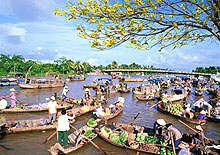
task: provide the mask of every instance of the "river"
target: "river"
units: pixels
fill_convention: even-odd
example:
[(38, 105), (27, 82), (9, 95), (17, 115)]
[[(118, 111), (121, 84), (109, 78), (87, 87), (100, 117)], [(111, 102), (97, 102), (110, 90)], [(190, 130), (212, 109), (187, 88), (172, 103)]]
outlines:
[[(172, 122), (176, 128), (177, 128), (183, 133), (187, 132), (191, 133), (193, 132), (178, 122), (176, 118), (169, 116), (157, 111), (156, 107), (149, 109), (149, 108), (153, 103), (142, 102), (138, 102), (134, 95), (133, 96), (131, 92), (123, 94), (117, 93), (110, 95), (110, 99), (108, 102), (108, 104), (116, 102), (119, 96), (125, 97), (125, 106), (123, 112), (111, 121), (126, 123), (132, 121), (135, 115), (141, 110), (141, 114), (138, 116), (144, 118), (141, 120), (136, 122), (136, 125), (140, 125), (149, 127), (153, 127), (153, 124), (156, 119), (161, 118), (165, 119), (167, 123), (168, 122)], [(47, 131), (45, 132), (36, 132), (16, 134), (6, 135), (4, 138), (0, 140), (0, 145), (8, 148), (8, 150), (0, 149), (0, 154), (3, 155), (49, 155), (48, 148), (56, 142), (56, 137), (53, 137), (50, 141), (45, 144), (42, 143), (47, 137), (55, 131)], [(61, 94), (62, 88), (35, 89), (21, 89), (17, 86), (13, 86), (16, 90), (16, 95), (18, 100), (23, 103), (27, 103), (31, 104), (49, 102), (44, 99), (48, 98), (55, 93)], [(89, 84), (93, 82), (95, 78), (102, 77), (104, 76), (87, 76), (85, 81), (75, 82), (68, 82), (67, 85), (69, 86), (70, 92), (68, 93), (68, 97), (78, 98), (82, 97), (84, 92), (82, 85), (85, 84)], [(127, 155), (133, 155), (137, 153), (134, 151), (119, 148), (107, 143), (100, 138), (96, 138), (94, 142), (103, 149), (110, 154)], [(42, 112), (40, 113), (12, 114), (0, 114), (0, 122), (3, 122), (7, 120), (26, 119), (38, 118), (43, 117), (47, 117), (47, 112)], [(216, 123), (208, 122), (208, 124), (205, 133), (206, 136), (220, 141), (220, 126)], [(70, 154), (79, 155), (90, 155), (92, 154), (97, 155), (102, 154), (93, 146), (89, 144)], [(75, 123), (73, 124), (76, 128), (80, 128), (87, 122), (91, 115), (91, 113), (77, 118)], [(9, 89), (13, 87), (0, 87), (0, 96), (5, 95), (10, 93)], [(198, 99), (192, 92), (187, 101), (192, 102)], [(136, 82), (131, 84), (129, 81), (128, 86), (130, 87), (139, 86), (141, 83)], [(94, 96), (95, 92), (91, 89), (91, 91)], [(114, 83), (118, 83), (118, 81), (114, 79)], [(189, 124), (193, 127), (195, 125)], [(73, 131), (72, 128), (69, 132)]]

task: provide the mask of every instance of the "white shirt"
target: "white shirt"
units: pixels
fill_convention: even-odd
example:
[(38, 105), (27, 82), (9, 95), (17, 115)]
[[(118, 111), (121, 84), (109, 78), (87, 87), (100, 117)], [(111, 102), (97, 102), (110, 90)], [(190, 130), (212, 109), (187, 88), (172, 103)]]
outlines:
[(7, 101), (5, 99), (1, 99), (0, 104), (0, 109), (5, 109), (7, 106)]
[(48, 103), (49, 113), (49, 114), (53, 114), (57, 112), (56, 107), (57, 106), (58, 106), (57, 102), (55, 101), (51, 101)]
[(99, 118), (99, 116), (103, 116), (104, 114), (102, 106), (101, 106), (97, 108), (96, 110), (96, 114)]
[(59, 116), (58, 120), (58, 124), (57, 131), (68, 131), (70, 129), (69, 124), (69, 119), (74, 119), (74, 117), (71, 117), (66, 115), (62, 115), (60, 116)]
[(61, 94), (66, 96), (68, 91), (70, 90), (68, 88), (64, 88), (62, 92), (63, 93)]

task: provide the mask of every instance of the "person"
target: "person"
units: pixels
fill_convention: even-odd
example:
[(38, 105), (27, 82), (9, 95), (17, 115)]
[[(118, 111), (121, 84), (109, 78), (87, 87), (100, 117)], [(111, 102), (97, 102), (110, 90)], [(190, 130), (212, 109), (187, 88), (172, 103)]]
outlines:
[(199, 120), (204, 120), (206, 116), (206, 112), (203, 110), (201, 110), (197, 118)]
[(193, 104), (193, 108), (195, 112), (199, 112), (199, 109), (203, 107), (203, 105), (204, 101), (205, 103), (204, 98), (202, 98), (200, 99), (194, 103)]
[(84, 97), (87, 102), (89, 100), (91, 96), (90, 91), (87, 87), (85, 90)]
[(62, 110), (61, 113), (63, 115), (59, 116), (58, 121), (57, 131), (58, 133), (58, 143), (62, 145), (62, 141), (63, 143), (64, 148), (66, 148), (68, 143), (68, 131), (70, 128), (69, 124), (69, 120), (73, 120), (74, 119), (74, 115), (73, 117), (71, 117), (67, 115), (66, 114), (66, 110)]
[(16, 106), (16, 100), (17, 102), (16, 98), (15, 89), (13, 88), (10, 89), (11, 93), (7, 96), (9, 96), (11, 100), (11, 106), (12, 108)]
[(67, 94), (69, 91), (69, 90), (68, 86), (65, 86), (62, 92), (62, 99), (64, 102), (67, 98)]
[(166, 124), (165, 120), (163, 119), (158, 119), (154, 122), (153, 126), (154, 132), (154, 136), (156, 136), (156, 134), (157, 134), (159, 129), (164, 127)]
[(174, 146), (176, 147), (180, 144), (182, 136), (181, 132), (177, 129), (175, 127), (174, 128), (172, 123), (168, 123), (166, 126), (169, 132), (168, 134), (171, 139), (171, 135), (170, 132), (174, 133), (173, 134), (174, 139), (175, 137), (174, 142)]
[(200, 140), (201, 140), (203, 146), (205, 146), (205, 141), (204, 143), (205, 136), (203, 131), (203, 127), (202, 129), (201, 125), (197, 125), (195, 128), (197, 129), (199, 136), (198, 135), (199, 139)]
[(51, 96), (50, 101), (48, 104), (49, 114), (49, 120), (50, 124), (54, 124), (52, 123), (56, 120), (57, 108), (58, 104), (57, 103), (55, 100), (55, 97), (53, 96)]
[(170, 100), (169, 99), (168, 92), (166, 90), (164, 94), (162, 94), (162, 101), (166, 103)]
[(1, 96), (0, 101), (0, 109), (5, 109), (7, 106), (7, 101), (5, 100), (5, 96)]
[(100, 102), (98, 106), (99, 107), (97, 107), (95, 112), (92, 114), (94, 114), (98, 117), (105, 115), (104, 114), (103, 108)]

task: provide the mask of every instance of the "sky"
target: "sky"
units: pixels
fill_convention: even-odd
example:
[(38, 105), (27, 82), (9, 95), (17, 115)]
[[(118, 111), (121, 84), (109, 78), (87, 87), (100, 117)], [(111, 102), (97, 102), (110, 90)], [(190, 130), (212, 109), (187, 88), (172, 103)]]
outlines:
[(0, 53), (3, 54), (15, 55), (13, 54), (21, 55), (26, 59), (37, 60), (43, 62), (53, 62), (54, 60), (64, 56), (75, 61), (79, 60), (88, 62), (92, 65), (106, 65), (116, 60), (120, 64), (130, 64), (134, 62), (141, 65), (152, 66), (167, 69), (171, 69), (179, 71), (191, 71), (197, 67), (220, 66), (220, 43), (212, 40), (210, 40), (200, 43), (192, 44), (173, 50), (167, 49), (160, 53), (156, 47), (150, 50), (138, 50), (133, 48), (127, 49), (124, 45), (108, 50), (101, 51), (90, 48), (89, 41), (78, 37), (75, 29), (79, 21), (68, 21), (64, 18), (59, 16), (55, 16), (53, 10), (56, 8), (64, 8), (66, 0), (0, 0)]

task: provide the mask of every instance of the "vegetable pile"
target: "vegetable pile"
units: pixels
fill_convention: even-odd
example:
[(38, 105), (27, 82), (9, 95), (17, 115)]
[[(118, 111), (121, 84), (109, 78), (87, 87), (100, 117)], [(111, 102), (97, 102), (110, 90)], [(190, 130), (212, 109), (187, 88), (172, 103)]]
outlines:
[(173, 155), (174, 154), (173, 151), (169, 150), (171, 149), (161, 148), (160, 150), (160, 154), (165, 155)]
[(168, 104), (167, 108), (165, 110), (175, 115), (181, 116), (181, 112), (184, 111), (183, 107), (179, 104)]
[(127, 142), (128, 136), (128, 132), (126, 131), (121, 131), (121, 133), (120, 131), (118, 135), (118, 133), (114, 133), (110, 134), (110, 139), (111, 141), (120, 145), (121, 145), (125, 146)]
[(89, 119), (89, 121), (87, 123), (88, 126), (96, 126), (97, 124), (96, 120), (93, 118)]
[(85, 136), (90, 139), (94, 137), (95, 135), (96, 134), (91, 131), (93, 130), (88, 130), (85, 132)]

